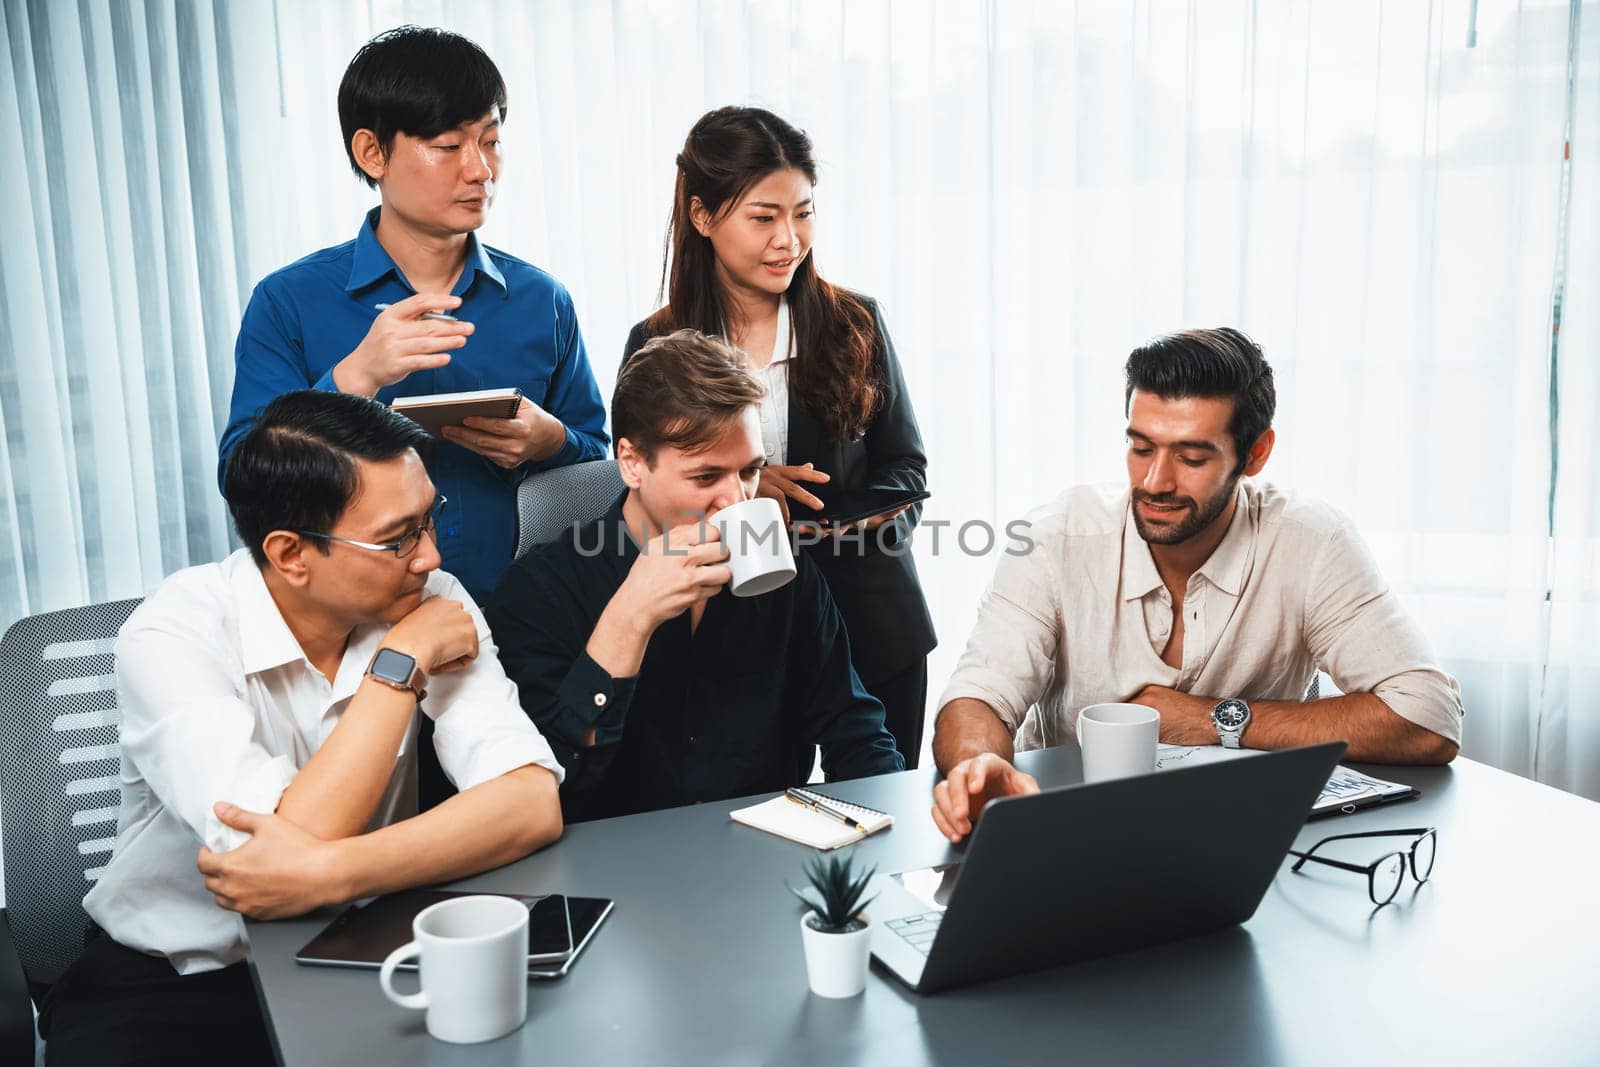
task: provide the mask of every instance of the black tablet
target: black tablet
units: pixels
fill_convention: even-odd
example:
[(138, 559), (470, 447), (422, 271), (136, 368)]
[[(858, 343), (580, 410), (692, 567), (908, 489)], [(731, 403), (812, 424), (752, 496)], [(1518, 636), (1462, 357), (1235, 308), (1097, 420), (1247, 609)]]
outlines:
[(820, 511), (805, 507), (791, 500), (789, 504), (792, 522), (830, 526), (851, 524), (914, 503), (928, 499), (931, 495), (928, 491), (884, 488), (836, 489), (824, 484), (799, 483), (824, 503)]
[[(378, 969), (390, 953), (413, 939), (412, 919), (424, 908), (451, 898), (484, 894), (442, 890), (409, 890), (373, 899), (345, 910), (295, 954), (297, 964)], [(602, 898), (569, 897), (560, 894), (526, 896), (493, 893), (522, 901), (530, 908), (528, 974), (535, 978), (558, 978), (565, 975), (613, 907), (613, 901)], [(414, 960), (401, 964), (399, 969), (416, 970)]]

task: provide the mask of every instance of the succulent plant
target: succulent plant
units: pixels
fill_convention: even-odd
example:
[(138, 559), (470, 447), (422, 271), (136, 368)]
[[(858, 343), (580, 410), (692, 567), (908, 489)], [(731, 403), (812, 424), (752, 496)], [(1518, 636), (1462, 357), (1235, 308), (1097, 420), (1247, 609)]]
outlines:
[(814, 857), (804, 871), (814, 896), (790, 886), (790, 891), (817, 915), (812, 926), (825, 933), (844, 933), (859, 927), (858, 920), (861, 913), (875, 897), (863, 901), (861, 897), (876, 870), (876, 864), (857, 877), (853, 857), (835, 853), (826, 858)]

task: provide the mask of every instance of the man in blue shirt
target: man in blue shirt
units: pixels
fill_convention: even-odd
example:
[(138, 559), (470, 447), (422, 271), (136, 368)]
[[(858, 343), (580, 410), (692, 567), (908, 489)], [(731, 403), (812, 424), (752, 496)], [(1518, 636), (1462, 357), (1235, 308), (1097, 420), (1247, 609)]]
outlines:
[(469, 420), (464, 427), (447, 429), (428, 470), (445, 501), (436, 526), (443, 564), (479, 602), (486, 599), (514, 554), (516, 485), (529, 472), (605, 456), (605, 414), (569, 296), (562, 284), (537, 267), (480, 243), (474, 231), (484, 223), (500, 172), (499, 139), (506, 108), (505, 84), (490, 58), (472, 42), (446, 31), (408, 26), (377, 36), (355, 55), (340, 85), (338, 106), (347, 155), (355, 172), (382, 196), (352, 241), (316, 252), (268, 276), (258, 284), (243, 317), (236, 348), (236, 376), (227, 428), (220, 444), (219, 475), (257, 412), (277, 395), (308, 387), (374, 396), (378, 399), (506, 387), (520, 388), (524, 398), (514, 418)]

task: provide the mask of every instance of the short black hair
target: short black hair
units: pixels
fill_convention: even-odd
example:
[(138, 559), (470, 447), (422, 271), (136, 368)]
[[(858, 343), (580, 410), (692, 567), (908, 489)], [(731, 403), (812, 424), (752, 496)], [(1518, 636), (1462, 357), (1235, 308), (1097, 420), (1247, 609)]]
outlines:
[(347, 67), (338, 90), (337, 103), (345, 150), (354, 173), (373, 188), (377, 183), (360, 167), (352, 149), (352, 138), (359, 129), (372, 129), (385, 156), (390, 153), (397, 133), (425, 139), (478, 119), (493, 109), (501, 122), (505, 119), (507, 98), (504, 80), (494, 63), (478, 45), (463, 36), (441, 29), (406, 25), (381, 33), (362, 46)]
[(1251, 446), (1271, 426), (1275, 411), (1274, 375), (1259, 345), (1241, 331), (1228, 327), (1183, 331), (1154, 338), (1132, 351), (1125, 366), (1125, 414), (1135, 389), (1169, 400), (1193, 397), (1229, 397), (1235, 401), (1228, 429), (1237, 449), (1237, 471), (1245, 467)]
[[(265, 566), (264, 538), (276, 529), (327, 533), (345, 511), (360, 486), (355, 460), (385, 461), (411, 448), (426, 459), (433, 439), (420, 425), (377, 401), (363, 396), (316, 390), (299, 390), (279, 395), (258, 413), (251, 428), (235, 447), (227, 464), (223, 492), (237, 531), (258, 566)], [(320, 550), (327, 553), (327, 541), (317, 538)]]

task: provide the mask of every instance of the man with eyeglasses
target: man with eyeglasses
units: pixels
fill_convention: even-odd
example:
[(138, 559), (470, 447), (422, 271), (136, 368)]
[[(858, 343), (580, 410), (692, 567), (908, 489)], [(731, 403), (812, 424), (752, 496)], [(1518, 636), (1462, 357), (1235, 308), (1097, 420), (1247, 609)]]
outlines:
[[(52, 1063), (272, 1063), (272, 1052), (248, 974), (240, 914), (271, 919), (413, 886), (457, 878), (515, 860), (561, 835), (560, 766), (504, 674), (483, 616), (459, 583), (439, 568), (432, 519), (440, 501), (422, 463), (431, 439), (418, 425), (366, 397), (300, 390), (269, 403), (233, 451), (224, 491), (244, 548), (221, 562), (182, 570), (162, 583), (124, 625), (115, 650), (121, 721), (121, 804), (115, 853), (83, 903), (94, 923), (82, 955), (53, 988), (40, 1013)], [(436, 723), (431, 742), (459, 794), (416, 816), (418, 710)]]

